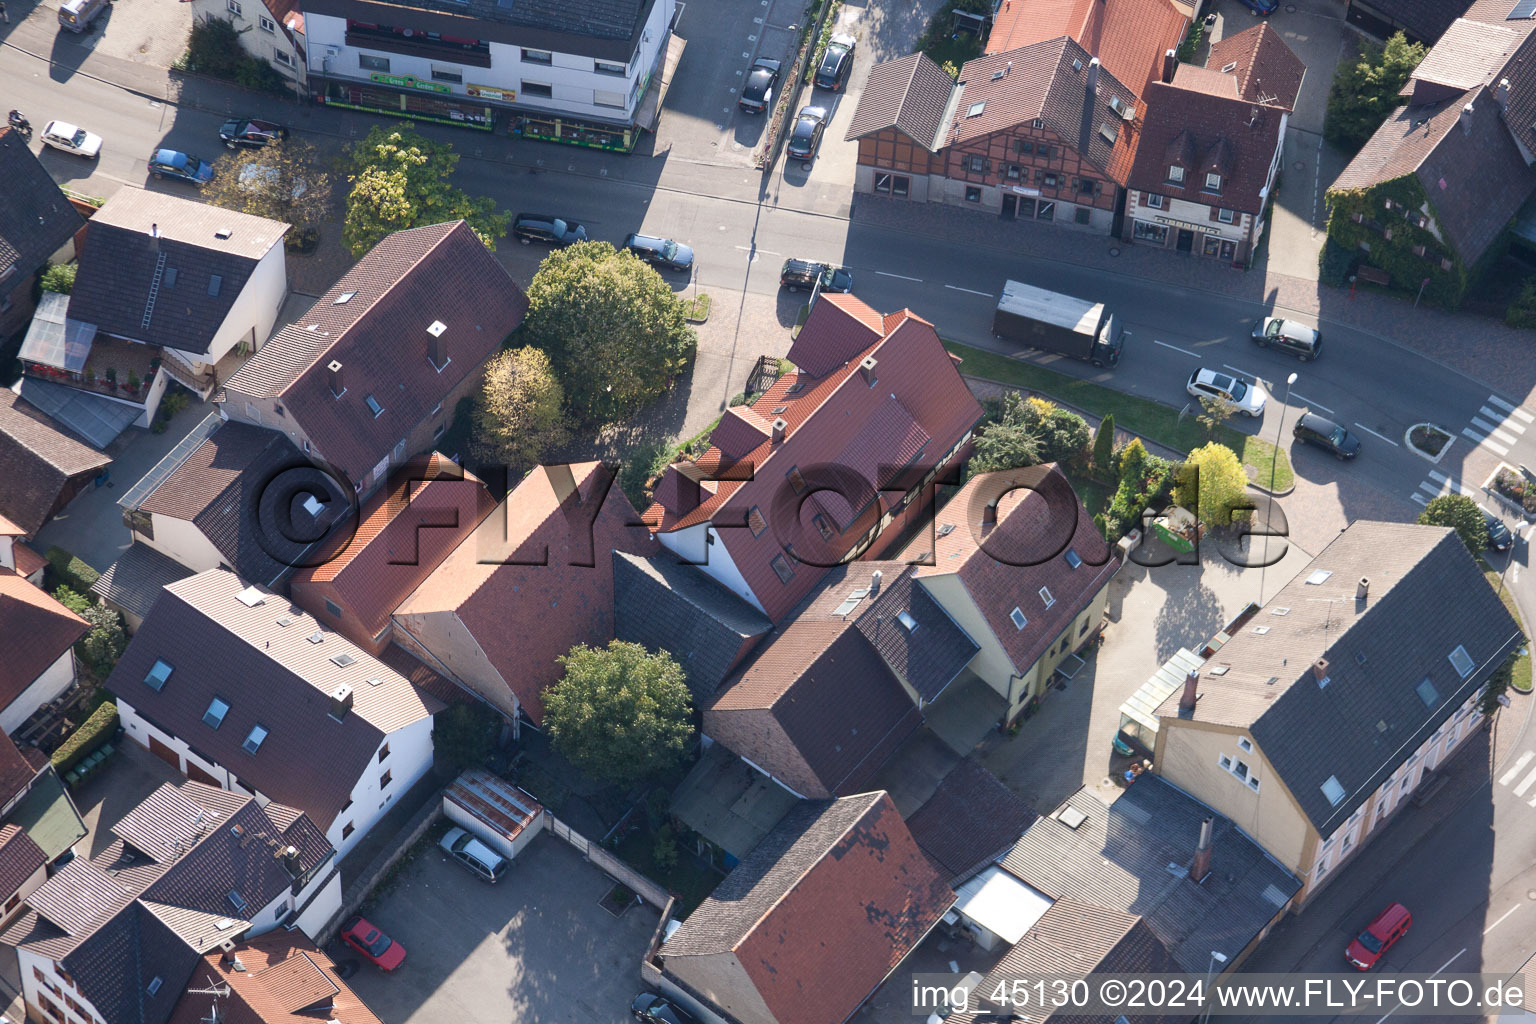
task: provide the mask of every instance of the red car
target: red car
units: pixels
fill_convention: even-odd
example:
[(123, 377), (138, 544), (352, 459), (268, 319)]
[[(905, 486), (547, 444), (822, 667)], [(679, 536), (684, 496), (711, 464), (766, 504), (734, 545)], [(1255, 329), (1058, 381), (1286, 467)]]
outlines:
[(392, 971), (402, 964), (406, 956), (405, 949), (361, 916), (354, 916), (342, 927), (341, 938), (383, 971)]
[(1360, 972), (1368, 970), (1410, 929), (1412, 922), (1411, 914), (1402, 904), (1394, 902), (1386, 908), (1351, 942), (1346, 951), (1346, 959)]

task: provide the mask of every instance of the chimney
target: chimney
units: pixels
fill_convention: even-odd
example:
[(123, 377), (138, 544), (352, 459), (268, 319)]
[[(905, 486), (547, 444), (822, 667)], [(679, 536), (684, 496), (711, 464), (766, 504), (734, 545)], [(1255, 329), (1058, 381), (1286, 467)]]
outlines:
[(152, 251), (159, 252), (159, 244), (160, 234), (157, 223), (152, 223), (149, 233), (151, 241), (151, 247)]
[(1356, 596), (1356, 601), (1363, 601), (1368, 598), (1369, 584), (1369, 579), (1366, 577), (1361, 577), (1357, 583)]
[(275, 853), (275, 859), (279, 860), (290, 875), (296, 877), (299, 873), (300, 867), (299, 852), (296, 847), (290, 845), (282, 848)]
[(1504, 78), (1499, 81), (1497, 88), (1496, 97), (1502, 111), (1507, 109), (1510, 91), (1510, 83), (1508, 78)]
[(781, 417), (776, 417), (772, 423), (771, 444), (776, 446), (784, 441), (786, 434), (788, 425), (786, 420)]
[(872, 387), (876, 384), (877, 380), (875, 373), (877, 361), (872, 355), (862, 360), (859, 368), (862, 376), (868, 386)]
[(1465, 134), (1470, 134), (1474, 107), (1473, 103), (1469, 102), (1462, 109), (1459, 120), (1462, 129)]
[(343, 721), (352, 708), (353, 704), (353, 692), (350, 685), (343, 683), (336, 686), (330, 694), (330, 717), (338, 721)]
[(1096, 92), (1101, 64), (1099, 58), (1094, 57), (1089, 61), (1086, 89), (1089, 94), (1095, 94)]
[(435, 370), (441, 372), (448, 362), (444, 344), (441, 339), (442, 335), (446, 330), (446, 325), (439, 321), (435, 320), (427, 329), (429, 336), (427, 343), (427, 355)]
[(1187, 714), (1192, 715), (1196, 707), (1198, 696), (1199, 670), (1192, 670), (1187, 673), (1183, 691), (1179, 701), (1179, 711), (1182, 715)]
[(997, 521), (997, 503), (994, 501), (986, 503), (983, 510), (982, 523), (982, 527), (995, 526)]
[(876, 570), (872, 573), (869, 590), (869, 596), (873, 597), (879, 593), (883, 574), (881, 570)]
[(1312, 672), (1316, 680), (1321, 681), (1328, 678), (1329, 661), (1324, 658), (1319, 658), (1312, 664)]
[(1203, 821), (1190, 875), (1192, 881), (1199, 883), (1209, 874), (1212, 848), (1212, 839), (1214, 819), (1208, 816)]
[(331, 360), (327, 366), (328, 382), (331, 391), (334, 396), (339, 398), (346, 390), (342, 371), (343, 367), (339, 360)]
[(1175, 49), (1168, 49), (1163, 56), (1161, 81), (1164, 83), (1172, 83), (1174, 79), (1178, 62)]

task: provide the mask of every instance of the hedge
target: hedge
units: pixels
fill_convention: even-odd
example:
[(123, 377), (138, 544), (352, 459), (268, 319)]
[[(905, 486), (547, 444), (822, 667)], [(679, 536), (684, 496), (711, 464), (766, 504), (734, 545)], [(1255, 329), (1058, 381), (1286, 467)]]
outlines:
[(88, 594), (100, 574), (85, 562), (60, 547), (54, 546), (48, 549), (46, 556), (55, 577), (55, 583), (64, 585), (81, 594)]
[(118, 711), (114, 702), (109, 701), (102, 704), (86, 720), (51, 756), (52, 764), (61, 776), (103, 742), (110, 738), (118, 726)]

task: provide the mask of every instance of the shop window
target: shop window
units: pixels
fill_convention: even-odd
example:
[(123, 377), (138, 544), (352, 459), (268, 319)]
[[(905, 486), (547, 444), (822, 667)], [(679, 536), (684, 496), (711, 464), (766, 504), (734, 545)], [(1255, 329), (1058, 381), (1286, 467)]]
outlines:
[(548, 51), (524, 48), (521, 51), (521, 58), (523, 63), (546, 65), (552, 65), (552, 53)]
[(529, 97), (552, 98), (552, 86), (546, 83), (537, 83), (524, 80), (521, 83), (522, 96)]
[(432, 81), (456, 84), (462, 84), (463, 78), (462, 71), (452, 68), (432, 65), (431, 70)]
[(364, 53), (358, 53), (359, 68), (366, 71), (390, 72), (390, 58)]
[(620, 109), (624, 109), (626, 101), (625, 93), (599, 90), (594, 90), (593, 101), (596, 106)]
[(980, 187), (974, 186), (967, 186), (965, 189), (965, 201), (975, 203), (980, 203), (982, 196), (982, 191)]
[(1079, 206), (1074, 209), (1074, 220), (1077, 225), (1088, 225), (1091, 221), (1091, 212), (1089, 208)]
[(1037, 205), (1036, 218), (1041, 220), (1054, 221), (1054, 211), (1055, 203), (1052, 201), (1046, 201), (1042, 200)]
[(1144, 204), (1150, 208), (1157, 209), (1163, 209), (1165, 205), (1165, 197), (1159, 194), (1149, 193), (1143, 193)]
[(1204, 256), (1211, 257), (1218, 256), (1220, 251), (1220, 240), (1217, 236), (1205, 235), (1203, 241), (1203, 245), (1202, 250)]

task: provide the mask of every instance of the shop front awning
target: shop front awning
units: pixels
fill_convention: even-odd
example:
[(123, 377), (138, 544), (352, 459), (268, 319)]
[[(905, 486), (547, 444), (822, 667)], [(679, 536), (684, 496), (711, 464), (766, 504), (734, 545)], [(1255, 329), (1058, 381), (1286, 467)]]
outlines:
[(637, 109), (636, 126), (648, 131), (654, 131), (659, 119), (659, 112), (668, 88), (682, 57), (687, 41), (674, 34), (670, 37), (659, 75), (653, 72), (651, 80)]

